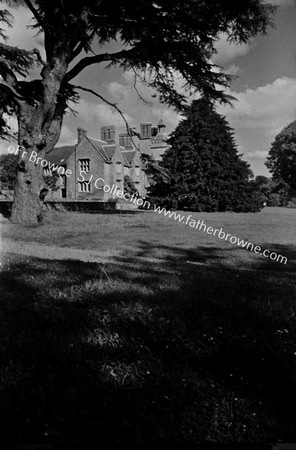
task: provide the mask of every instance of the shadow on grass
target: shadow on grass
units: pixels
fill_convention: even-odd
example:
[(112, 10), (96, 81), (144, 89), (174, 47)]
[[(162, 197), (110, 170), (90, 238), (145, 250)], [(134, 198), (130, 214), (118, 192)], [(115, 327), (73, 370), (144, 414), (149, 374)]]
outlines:
[[(167, 256), (159, 262), (148, 260), (154, 256), (154, 248), (143, 241), (138, 255), (126, 256), (106, 265), (71, 261), (51, 261), (7, 255), (1, 284), (3, 324), (1, 328), (2, 366), (2, 426), (4, 443), (100, 443), (102, 448), (118, 445), (150, 446), (155, 443), (174, 445), (214, 442), (223, 443), (296, 441), (296, 405), (295, 286), (289, 272), (274, 264), (272, 272), (265, 267), (266, 260), (258, 259), (257, 270), (247, 271), (223, 265), (223, 258), (217, 249), (209, 247), (191, 250), (162, 247)], [(272, 248), (295, 262), (295, 252), (281, 246)], [(199, 264), (187, 264), (188, 260)]]

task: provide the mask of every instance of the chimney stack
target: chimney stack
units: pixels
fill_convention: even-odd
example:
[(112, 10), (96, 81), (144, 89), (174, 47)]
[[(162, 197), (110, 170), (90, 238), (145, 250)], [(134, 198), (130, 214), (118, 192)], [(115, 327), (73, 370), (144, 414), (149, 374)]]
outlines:
[(120, 134), (119, 135), (119, 145), (123, 147), (127, 150), (133, 150), (133, 148), (131, 136), (126, 133), (122, 133)]
[(87, 130), (84, 129), (80, 127), (78, 128), (77, 129), (77, 140), (78, 138), (77, 143), (79, 144), (87, 134)]
[(152, 123), (148, 122), (145, 122), (140, 124), (140, 133), (141, 139), (151, 139), (151, 133)]
[(109, 126), (105, 126), (101, 127), (101, 139), (109, 144), (115, 144), (115, 126), (111, 125)]

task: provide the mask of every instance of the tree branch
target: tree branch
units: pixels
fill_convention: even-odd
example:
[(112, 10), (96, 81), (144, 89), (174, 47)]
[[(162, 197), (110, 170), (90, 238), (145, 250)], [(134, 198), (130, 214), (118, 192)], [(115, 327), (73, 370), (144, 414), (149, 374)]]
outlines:
[(4, 58), (0, 58), (0, 75), (7, 83), (11, 84), (11, 86), (15, 88), (17, 85), (18, 81), (15, 74), (14, 73), (9, 66), (7, 62)]
[(87, 39), (88, 40), (82, 39), (84, 40), (79, 41), (73, 50), (71, 57), (71, 61), (73, 61), (80, 53), (85, 47), (88, 42), (91, 42), (94, 37), (96, 33), (96, 29), (94, 29), (90, 34)]
[(37, 58), (37, 59), (40, 64), (45, 66), (46, 64), (45, 60), (44, 62), (41, 56), (40, 51), (36, 48), (35, 48), (27, 53), (30, 55), (30, 54), (34, 55), (35, 54)]
[(25, 100), (25, 98), (18, 93), (11, 85), (4, 80), (3, 81), (3, 77), (0, 77), (0, 86), (7, 88), (13, 94), (14, 98), (18, 104), (20, 103), (16, 100)]
[(133, 67), (132, 69), (134, 73), (134, 80), (133, 87), (138, 96), (143, 103), (149, 106), (152, 106), (153, 103), (150, 101), (145, 99), (139, 91), (137, 86), (137, 82), (139, 78), (141, 82), (142, 81), (140, 76), (137, 72), (135, 68)]
[(113, 103), (104, 98), (103, 96), (97, 93), (91, 89), (82, 87), (83, 86), (73, 86), (73, 88), (82, 90), (86, 92), (88, 92), (94, 95), (99, 98), (104, 102), (116, 110), (120, 115), (125, 123), (128, 135), (131, 137), (132, 142), (136, 149), (141, 153), (140, 148), (138, 148), (133, 139), (132, 136), (130, 129), (130, 127), (123, 113), (117, 105), (116, 103)]
[(43, 20), (42, 18), (31, 2), (30, 0), (24, 0), (24, 1), (32, 13), (40, 27), (44, 29)]
[(114, 61), (130, 55), (137, 50), (135, 47), (129, 50), (123, 50), (119, 52), (115, 53), (106, 53), (84, 58), (79, 61), (65, 76), (65, 83), (71, 80), (79, 74), (83, 70), (90, 65), (107, 61)]
[(84, 47), (84, 45), (82, 41), (80, 41), (73, 50), (71, 57), (71, 60), (74, 60), (79, 54), (83, 49)]

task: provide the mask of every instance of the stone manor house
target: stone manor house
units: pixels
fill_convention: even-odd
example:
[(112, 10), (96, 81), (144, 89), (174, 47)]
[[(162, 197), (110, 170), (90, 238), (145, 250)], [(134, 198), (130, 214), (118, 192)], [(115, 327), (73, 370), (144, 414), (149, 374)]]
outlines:
[[(51, 163), (64, 167), (65, 171), (70, 168), (72, 175), (68, 177), (61, 173), (57, 182), (58, 189), (50, 191), (44, 200), (49, 201), (92, 201), (107, 202), (116, 200), (112, 195), (100, 188), (104, 185), (116, 185), (119, 189), (124, 190), (124, 177), (129, 176), (140, 196), (145, 199), (149, 183), (145, 167), (141, 159), (141, 154), (147, 154), (152, 156), (156, 159), (160, 159), (162, 154), (170, 147), (167, 143), (167, 137), (164, 132), (165, 125), (161, 119), (156, 127), (149, 123), (140, 123), (140, 133), (133, 131), (117, 134), (115, 126), (105, 126), (100, 128), (100, 138), (89, 137), (85, 129), (78, 128), (77, 143), (72, 145), (54, 148), (45, 157)], [(51, 171), (46, 168), (44, 170), (45, 175), (51, 175)]]

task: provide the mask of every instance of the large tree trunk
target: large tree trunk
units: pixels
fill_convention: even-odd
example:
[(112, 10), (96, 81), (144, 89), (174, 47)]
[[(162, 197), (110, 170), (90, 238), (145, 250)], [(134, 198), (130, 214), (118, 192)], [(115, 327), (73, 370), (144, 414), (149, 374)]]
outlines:
[(13, 204), (10, 220), (15, 223), (28, 224), (35, 224), (42, 221), (44, 197), (48, 191), (43, 178), (43, 168), (40, 162), (47, 160), (46, 155), (48, 151), (52, 149), (59, 139), (63, 117), (67, 105), (61, 82), (67, 70), (67, 62), (62, 58), (60, 59), (56, 58), (53, 66), (48, 66), (44, 69), (42, 82), (38, 80), (40, 96), (38, 100), (33, 103), (31, 99), (25, 102), (20, 102), (18, 118), (19, 136), (18, 141), (20, 148), (18, 155), (17, 179), (15, 187)]
[[(40, 159), (37, 165), (33, 161), (38, 159), (33, 157), (35, 154), (43, 158), (45, 152), (38, 152), (36, 145), (25, 149), (23, 148), (20, 149), (17, 169), (17, 179), (14, 192), (14, 200), (10, 220), (14, 223), (34, 224), (42, 221), (42, 214), (45, 185), (43, 179), (43, 168), (40, 164)], [(24, 151), (28, 152), (22, 157)], [(31, 156), (31, 162), (29, 159)]]
[(60, 109), (58, 114), (56, 110), (56, 117), (47, 124), (47, 132), (42, 129), (38, 130), (39, 127), (34, 127), (34, 132), (26, 130), (26, 126), (19, 125), (20, 130), (19, 135), (19, 145), (17, 171), (17, 177), (14, 192), (14, 196), (12, 210), (10, 219), (12, 223), (31, 224), (35, 224), (41, 222), (43, 217), (43, 212), (44, 198), (49, 190), (44, 181), (43, 172), (45, 165), (44, 161), (48, 161), (47, 153), (54, 147), (60, 135), (63, 113), (66, 105), (55, 105), (54, 109)]

